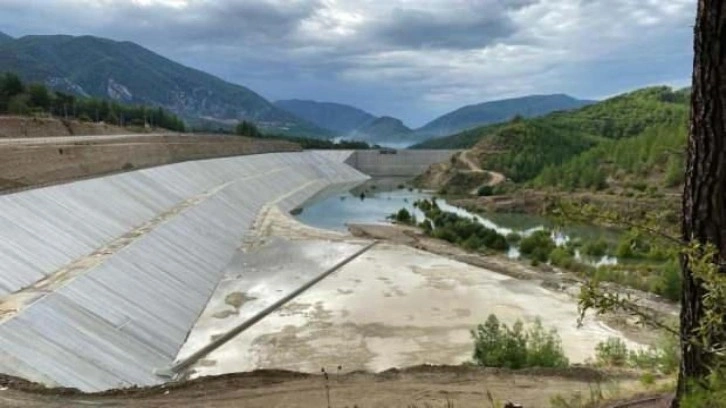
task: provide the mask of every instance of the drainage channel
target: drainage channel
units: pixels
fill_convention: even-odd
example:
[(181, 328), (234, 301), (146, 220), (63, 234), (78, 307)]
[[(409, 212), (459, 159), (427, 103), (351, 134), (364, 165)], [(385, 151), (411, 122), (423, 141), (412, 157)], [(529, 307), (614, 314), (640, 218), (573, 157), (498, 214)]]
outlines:
[(304, 292), (333, 273), (354, 260), (369, 250), (379, 242), (373, 241), (355, 253), (338, 263), (292, 292), (245, 321), (238, 325), (201, 348), (186, 358), (173, 364), (172, 366), (155, 370), (155, 374), (160, 377), (169, 378), (174, 378), (177, 374), (186, 369), (213, 351), (220, 347), (276, 310)]

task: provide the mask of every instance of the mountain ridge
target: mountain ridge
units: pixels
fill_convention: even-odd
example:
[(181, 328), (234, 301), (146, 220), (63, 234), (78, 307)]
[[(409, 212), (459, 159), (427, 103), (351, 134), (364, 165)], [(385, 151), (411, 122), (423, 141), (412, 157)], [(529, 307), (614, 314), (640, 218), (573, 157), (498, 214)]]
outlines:
[(0, 43), (8, 42), (9, 41), (13, 41), (15, 38), (1, 31), (0, 32)]
[(401, 142), (406, 141), (414, 135), (414, 131), (408, 127), (399, 119), (389, 116), (382, 116), (377, 118), (350, 134), (351, 137), (374, 142)]
[(80, 95), (101, 97), (128, 103), (140, 103), (163, 107), (191, 121), (210, 121), (220, 124), (229, 125), (241, 120), (252, 120), (268, 131), (323, 137), (331, 137), (330, 133), (277, 107), (249, 88), (228, 82), (208, 73), (183, 65), (130, 41), (117, 41), (94, 36), (44, 35), (30, 35), (7, 41), (0, 41), (0, 71), (16, 72), (27, 81), (42, 82), (56, 90)]
[(576, 109), (593, 103), (596, 101), (581, 100), (562, 93), (555, 94), (536, 94), (504, 99), (488, 101), (464, 106), (441, 116), (429, 122), (420, 128), (416, 129), (417, 134), (429, 138), (443, 137), (484, 125), (503, 122), (511, 119), (515, 116), (521, 116), (527, 118), (545, 115), (555, 111)]
[(318, 126), (337, 132), (343, 135), (354, 131), (376, 119), (376, 116), (359, 108), (347, 104), (301, 99), (276, 100), (273, 104), (278, 107), (294, 114)]

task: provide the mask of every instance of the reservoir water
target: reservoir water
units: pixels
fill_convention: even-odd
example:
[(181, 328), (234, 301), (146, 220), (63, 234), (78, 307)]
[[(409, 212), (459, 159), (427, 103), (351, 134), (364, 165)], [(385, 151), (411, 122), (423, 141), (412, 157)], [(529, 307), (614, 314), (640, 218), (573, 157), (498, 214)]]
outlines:
[[(300, 222), (319, 228), (340, 231), (347, 231), (347, 224), (390, 224), (391, 222), (387, 217), (403, 208), (416, 215), (417, 220), (425, 219), (423, 214), (413, 206), (417, 200), (434, 198), (434, 193), (394, 185), (378, 184), (369, 182), (353, 190), (342, 192), (308, 204), (295, 216)], [(475, 214), (462, 208), (451, 205), (441, 198), (436, 198), (440, 209), (476, 220), (485, 226), (505, 235), (512, 233), (526, 236), (537, 230), (550, 229), (554, 231), (552, 237), (560, 246), (571, 239), (590, 240), (602, 238), (613, 245), (617, 240), (617, 233), (611, 230), (587, 225), (577, 225), (558, 228), (555, 221), (539, 216), (515, 213), (489, 213), (485, 215)], [(596, 259), (583, 259), (593, 265), (616, 264), (618, 259), (608, 256)], [(518, 258), (520, 254), (516, 246), (512, 246), (508, 255), (512, 258)], [(580, 258), (579, 252), (575, 257)]]

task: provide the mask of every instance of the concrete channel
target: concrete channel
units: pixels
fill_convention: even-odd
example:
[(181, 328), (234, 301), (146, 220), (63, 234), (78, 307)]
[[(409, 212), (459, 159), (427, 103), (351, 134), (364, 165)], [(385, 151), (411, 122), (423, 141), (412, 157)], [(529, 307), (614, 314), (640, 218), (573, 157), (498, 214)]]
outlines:
[[(155, 385), (166, 381), (154, 372), (184, 359), (183, 350), (194, 350), (194, 329), (203, 313), (215, 300), (212, 294), (223, 285), (249, 237), (255, 233), (256, 220), (261, 211), (271, 205), (285, 213), (314, 198), (351, 188), (370, 177), (355, 168), (355, 162), (374, 174), (372, 159), (360, 159), (380, 152), (307, 152), (275, 153), (184, 162), (0, 196), (0, 372), (52, 386), (71, 387), (90, 392), (122, 387)], [(270, 311), (322, 279), (371, 243), (297, 244), (301, 259), (324, 248), (307, 275), (291, 277), (288, 269), (274, 257), (266, 261), (277, 273), (256, 278), (262, 284), (288, 282), (266, 299), (262, 312)], [(398, 176), (413, 176), (442, 157), (425, 152), (389, 155), (407, 159), (404, 165), (378, 171)], [(244, 265), (233, 278), (244, 281), (247, 272)], [(381, 158), (381, 165), (390, 165), (395, 158)]]

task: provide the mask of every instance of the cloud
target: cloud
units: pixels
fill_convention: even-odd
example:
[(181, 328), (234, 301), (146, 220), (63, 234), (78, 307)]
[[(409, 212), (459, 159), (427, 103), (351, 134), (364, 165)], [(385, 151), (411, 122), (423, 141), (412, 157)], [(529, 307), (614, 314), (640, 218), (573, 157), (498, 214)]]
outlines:
[(218, 0), (45, 0), (34, 1), (0, 0), (0, 29), (12, 35), (64, 33), (89, 34), (134, 41), (164, 55), (250, 87), (272, 99), (297, 97), (351, 103), (376, 113), (402, 117), (408, 124), (419, 125), (433, 116), (466, 104), (531, 93), (567, 92), (582, 97), (596, 97), (659, 82), (685, 82), (690, 74), (692, 55), (692, 26), (696, 7), (695, 0), (271, 0), (222, 1)]

